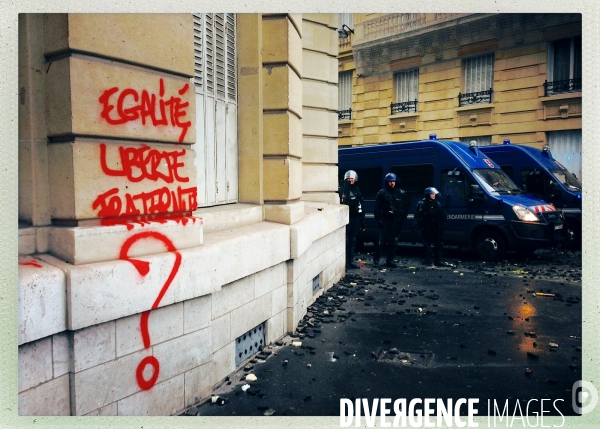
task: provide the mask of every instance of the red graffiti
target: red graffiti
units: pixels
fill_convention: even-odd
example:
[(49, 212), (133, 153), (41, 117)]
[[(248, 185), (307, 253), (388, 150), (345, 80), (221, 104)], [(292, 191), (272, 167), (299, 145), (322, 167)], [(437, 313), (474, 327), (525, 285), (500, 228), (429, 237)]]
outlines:
[[(162, 77), (159, 82), (159, 94), (151, 93), (144, 89), (140, 93), (132, 88), (126, 88), (120, 91), (118, 87), (113, 87), (104, 91), (98, 99), (102, 106), (101, 117), (108, 123), (112, 125), (119, 125), (141, 119), (142, 125), (146, 125), (148, 117), (154, 127), (171, 125), (182, 129), (179, 138), (179, 142), (183, 142), (187, 130), (191, 125), (191, 121), (181, 122), (181, 118), (187, 115), (186, 109), (190, 104), (182, 101), (181, 97), (173, 96), (165, 100), (164, 82)], [(188, 82), (177, 92), (180, 96), (186, 93), (190, 86)]]
[[(129, 258), (127, 255), (131, 247), (135, 242), (146, 239), (155, 239), (163, 242), (168, 252), (172, 252), (176, 255), (173, 267), (166, 281), (160, 291), (150, 310), (143, 312), (140, 321), (140, 327), (144, 348), (149, 348), (151, 344), (148, 323), (150, 311), (157, 308), (176, 275), (181, 265), (181, 256), (170, 239), (161, 233), (153, 231), (147, 231), (135, 234), (128, 238), (123, 245), (120, 252), (120, 259), (132, 263), (141, 276), (145, 276), (149, 273), (150, 267), (150, 262)], [(136, 379), (139, 387), (143, 390), (147, 390), (154, 386), (158, 378), (160, 367), (158, 359), (153, 356), (146, 356), (138, 365), (136, 372)], [(144, 370), (149, 365), (153, 367), (152, 375), (149, 379), (145, 379), (143, 375)]]
[(21, 262), (20, 262), (17, 264), (24, 266), (31, 266), (37, 268), (44, 268), (39, 263), (35, 261), (35, 259), (31, 261)]
[[(125, 176), (130, 182), (139, 182), (145, 179), (156, 181), (161, 179), (167, 183), (180, 182), (189, 182), (189, 177), (181, 177), (178, 170), (186, 165), (178, 159), (186, 154), (186, 150), (176, 151), (160, 151), (145, 145), (138, 148), (131, 147), (127, 148), (123, 147), (119, 147), (120, 162), (122, 166), (120, 170), (109, 168), (106, 161), (106, 145), (102, 143), (100, 146), (100, 160), (102, 171), (109, 176)], [(161, 167), (166, 168), (166, 172), (160, 171)]]
[(150, 192), (143, 192), (136, 194), (125, 193), (124, 197), (119, 196), (119, 188), (113, 188), (101, 194), (92, 202), (92, 210), (98, 209), (98, 217), (117, 217), (121, 215), (135, 216), (136, 215), (148, 215), (166, 213), (170, 211), (177, 212), (184, 212), (197, 209), (197, 188), (193, 187), (183, 189), (178, 186), (177, 191), (171, 190), (167, 187), (163, 187)]
[(125, 225), (128, 230), (132, 230), (136, 224), (142, 226), (149, 225), (153, 222), (163, 224), (167, 223), (167, 221), (172, 220), (185, 226), (189, 222), (194, 223), (199, 222), (202, 224), (202, 218), (195, 217), (191, 216), (191, 213), (186, 214), (176, 213), (171, 213), (167, 214), (139, 216), (128, 218), (105, 218), (100, 221), (103, 226)]

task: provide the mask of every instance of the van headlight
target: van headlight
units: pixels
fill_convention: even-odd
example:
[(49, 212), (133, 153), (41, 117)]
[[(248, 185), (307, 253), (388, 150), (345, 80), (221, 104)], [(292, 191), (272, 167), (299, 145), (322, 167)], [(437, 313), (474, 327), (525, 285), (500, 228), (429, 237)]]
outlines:
[(530, 222), (538, 221), (540, 219), (534, 213), (527, 208), (522, 205), (518, 204), (512, 207), (513, 210), (516, 215), (520, 220)]

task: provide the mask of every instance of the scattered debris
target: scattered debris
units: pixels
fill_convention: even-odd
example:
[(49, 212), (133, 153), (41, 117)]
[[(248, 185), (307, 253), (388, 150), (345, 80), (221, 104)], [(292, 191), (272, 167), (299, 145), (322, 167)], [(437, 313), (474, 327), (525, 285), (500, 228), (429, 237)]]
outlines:
[(225, 405), (228, 401), (227, 399), (219, 396), (212, 396), (211, 399), (211, 403), (214, 404), (221, 406)]
[(252, 382), (257, 380), (257, 376), (251, 373), (252, 374), (248, 374), (245, 378), (246, 381)]

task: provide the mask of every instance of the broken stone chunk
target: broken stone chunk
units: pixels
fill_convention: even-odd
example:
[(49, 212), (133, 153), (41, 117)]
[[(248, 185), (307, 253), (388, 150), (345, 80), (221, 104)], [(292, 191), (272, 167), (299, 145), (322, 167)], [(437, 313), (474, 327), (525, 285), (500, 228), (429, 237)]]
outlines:
[(218, 396), (212, 396), (211, 399), (212, 404), (216, 404), (222, 406), (226, 404), (228, 400), (225, 398)]
[(252, 374), (248, 374), (245, 378), (246, 381), (252, 382), (257, 380), (257, 379), (256, 375)]

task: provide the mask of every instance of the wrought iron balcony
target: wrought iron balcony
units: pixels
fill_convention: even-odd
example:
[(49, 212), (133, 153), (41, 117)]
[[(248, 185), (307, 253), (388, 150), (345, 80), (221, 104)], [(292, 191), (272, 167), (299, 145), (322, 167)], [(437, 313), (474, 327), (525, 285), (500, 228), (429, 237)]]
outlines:
[(391, 111), (391, 115), (402, 113), (416, 112), (417, 110), (417, 101), (416, 99), (413, 101), (402, 102), (396, 103), (391, 103), (390, 105)]
[(555, 81), (550, 81), (552, 82), (545, 81), (544, 85), (545, 95), (546, 96), (563, 93), (581, 92), (582, 88), (582, 78), (574, 79)]
[(492, 102), (492, 98), (493, 90), (491, 87), (489, 90), (477, 92), (462, 94), (460, 92), (458, 96), (459, 100), (459, 107), (475, 104), (488, 104)]
[(350, 109), (337, 111), (338, 115), (338, 120), (351, 120), (352, 111), (351, 107)]

